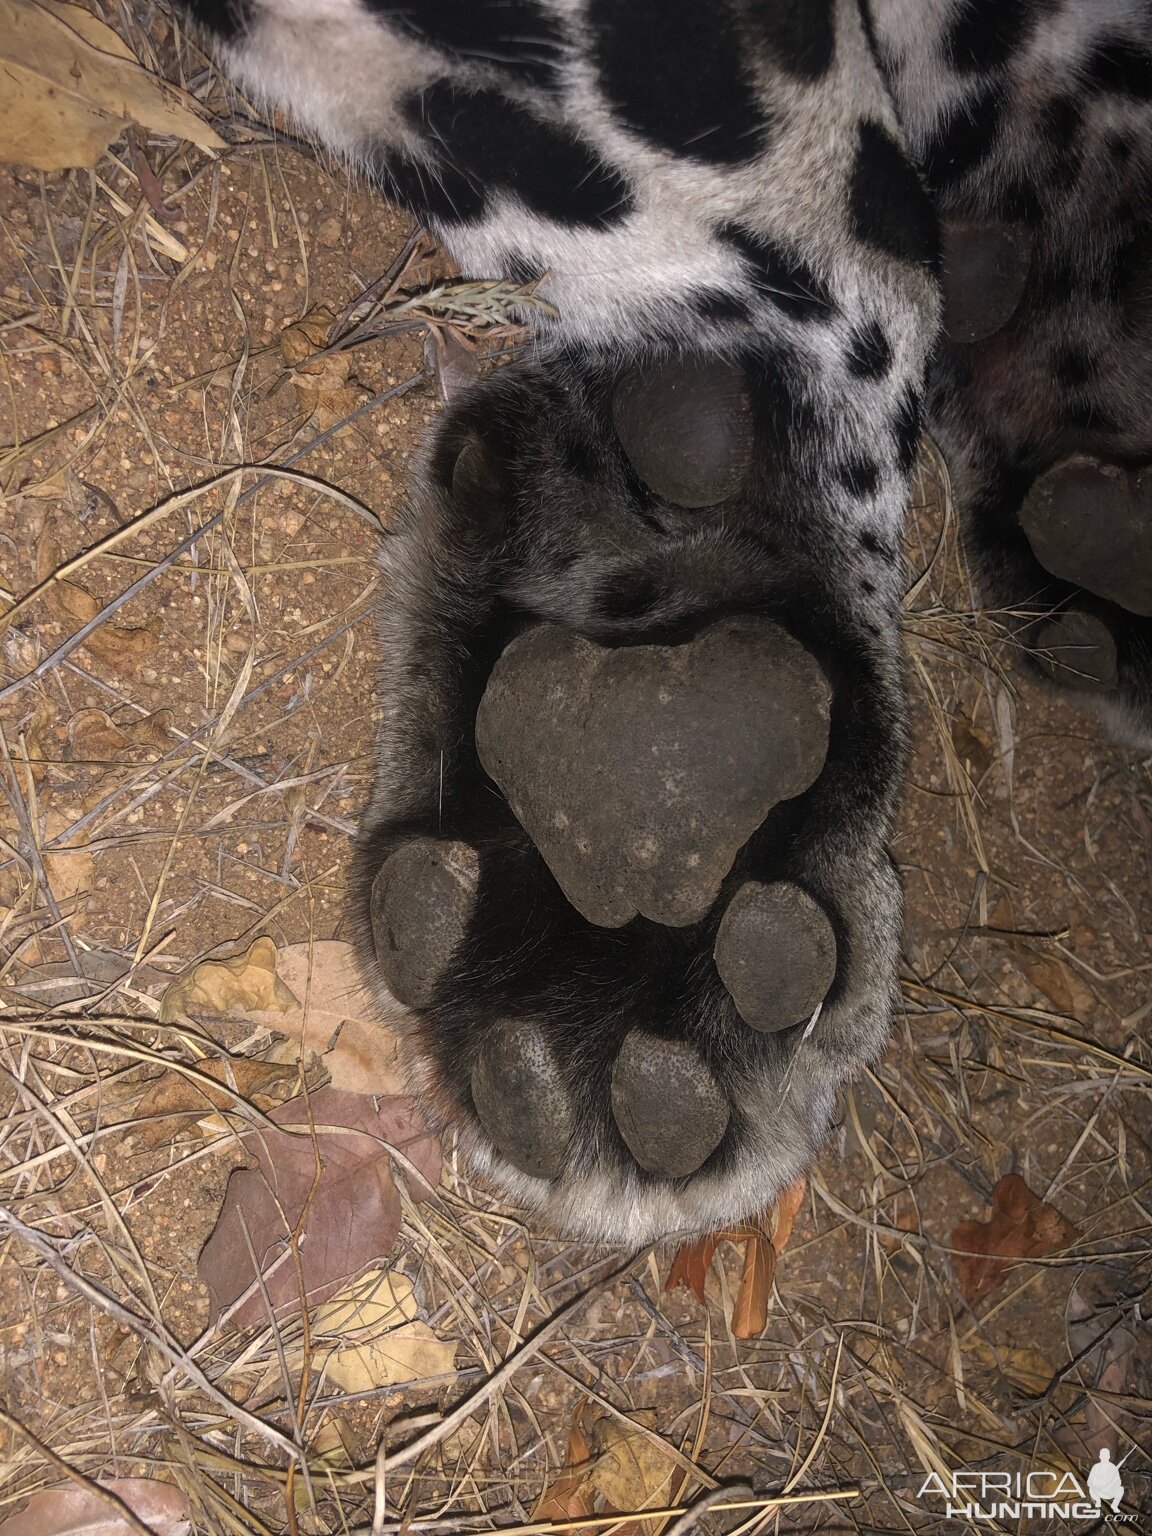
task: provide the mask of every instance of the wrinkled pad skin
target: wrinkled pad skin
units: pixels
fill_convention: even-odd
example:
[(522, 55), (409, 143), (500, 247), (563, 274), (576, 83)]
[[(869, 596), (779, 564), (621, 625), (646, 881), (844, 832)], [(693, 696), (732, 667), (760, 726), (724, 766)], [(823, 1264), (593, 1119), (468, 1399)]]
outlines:
[(697, 509), (714, 506), (738, 492), (750, 472), (753, 438), (750, 404), (741, 369), (720, 360), (677, 360), (650, 369), (630, 371), (618, 384), (613, 396), (612, 419), (622, 446), (638, 476), (652, 491), (678, 506)]
[(745, 1022), (757, 1030), (773, 1031), (808, 1022), (830, 989), (836, 974), (836, 943), (832, 925), (818, 904), (804, 890), (786, 881), (766, 885), (749, 881), (736, 892), (720, 923), (714, 954), (717, 970)]
[(465, 937), (474, 908), (479, 865), (476, 851), (463, 842), (425, 838), (403, 845), (390, 855), (373, 881), (370, 914), (375, 955), (389, 988), (399, 1001), (411, 1007), (424, 1007), (433, 1000), (437, 986)]
[(1021, 507), (1020, 520), (1038, 562), (1054, 575), (1139, 616), (1152, 616), (1152, 470), (1131, 471), (1083, 455), (1063, 461), (1037, 479)]
[(830, 689), (818, 663), (778, 625), (754, 616), (722, 619), (682, 645), (605, 648), (550, 626), (531, 629), (511, 644), (494, 667), (477, 716), (476, 739), (481, 763), (503, 793), (572, 904), (591, 922), (615, 927), (639, 915), (674, 927), (697, 922), (709, 911), (738, 851), (775, 805), (808, 789), (823, 767), (827, 749)]
[(611, 1103), (613, 1115), (622, 1137), (641, 1168), (650, 1173), (672, 1179), (686, 1177), (697, 1170), (720, 1143), (729, 1123), (730, 1109), (724, 1094), (697, 1052), (689, 1044), (633, 1031), (626, 1037), (612, 1069)]
[(499, 1023), (484, 1042), (472, 1072), (471, 1094), (478, 1117), (506, 1158), (523, 1172), (538, 1178), (556, 1178), (565, 1171), (574, 1124), (571, 1104), (556, 1057), (542, 1031), (529, 1020), (516, 1020)]

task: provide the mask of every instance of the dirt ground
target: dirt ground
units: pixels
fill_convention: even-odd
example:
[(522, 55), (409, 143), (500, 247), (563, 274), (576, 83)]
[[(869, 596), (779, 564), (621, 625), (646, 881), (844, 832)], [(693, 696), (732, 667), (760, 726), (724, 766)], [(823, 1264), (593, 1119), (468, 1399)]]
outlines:
[[(350, 1394), (312, 1372), (295, 1335), (213, 1333), (197, 1260), (244, 1147), (195, 1123), (155, 1146), (110, 1107), (168, 1060), (252, 1053), (267, 1041), (240, 1019), (178, 1029), (158, 1017), (165, 987), (205, 957), (348, 936), (344, 874), (372, 768), (374, 551), (438, 401), (417, 309), (398, 306), (449, 269), (400, 214), (330, 165), (255, 126), (186, 44), (178, 55), (156, 20), (131, 41), (195, 89), (234, 146), (218, 156), (145, 135), (89, 173), (0, 169), (0, 1034), (0, 1472), (0, 1526), (28, 1495), (71, 1479), (154, 1478), (179, 1485), (202, 1532), (409, 1531), (607, 1529), (534, 1512), (568, 1456), (574, 1414), (626, 1428), (638, 1468), (631, 1484), (671, 1507), (729, 1481), (804, 1501), (701, 1515), (702, 1531), (961, 1531), (924, 1479), (954, 1470), (1087, 1472), (1102, 1445), (1125, 1457), (1126, 1518), (1152, 1515), (1149, 1265), (1152, 764), (1103, 739), (1091, 716), (1041, 690), (1012, 662), (1011, 620), (973, 613), (939, 467), (927, 450), (910, 530), (906, 640), (917, 740), (895, 849), (908, 895), (902, 1007), (886, 1058), (849, 1093), (778, 1265), (765, 1332), (750, 1341), (732, 1336), (741, 1249), (722, 1244), (702, 1304), (664, 1286), (670, 1256), (596, 1252), (535, 1237), (446, 1161), (440, 1192), (406, 1214), (390, 1267), (411, 1280), (423, 1320), (458, 1347), (450, 1374)], [(1016, 1267), (977, 1303), (951, 1235), (960, 1220), (987, 1221), (993, 1186), (1013, 1173), (1076, 1230), (1054, 1254)], [(475, 1393), (477, 1405), (376, 1485), (377, 1448), (403, 1446)], [(152, 167), (170, 213), (150, 208), (129, 168), (132, 152)], [(508, 339), (469, 320), (465, 298), (456, 333), (483, 346)], [(259, 1427), (270, 1425), (305, 1457), (305, 1473)], [(361, 321), (376, 338), (324, 350)], [(533, 1345), (535, 1331), (571, 1302), (563, 1321)], [(636, 1446), (666, 1458), (657, 1478)], [(656, 1533), (671, 1519), (616, 1527)]]

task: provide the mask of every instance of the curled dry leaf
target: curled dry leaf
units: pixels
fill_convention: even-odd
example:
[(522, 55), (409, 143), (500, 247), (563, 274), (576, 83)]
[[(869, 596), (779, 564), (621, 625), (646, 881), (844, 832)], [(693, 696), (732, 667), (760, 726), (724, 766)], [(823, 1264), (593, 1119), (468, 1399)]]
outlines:
[(221, 1084), (218, 1089), (171, 1069), (145, 1087), (130, 1115), (137, 1140), (146, 1147), (155, 1147), (170, 1141), (213, 1110), (235, 1109), (238, 1097), (262, 1109), (285, 1102), (300, 1091), (300, 1072), (295, 1064), (282, 1064), (241, 1057), (213, 1058), (197, 1063), (197, 1071)]
[(456, 1341), (441, 1340), (426, 1323), (416, 1318), (417, 1306), (410, 1280), (375, 1267), (316, 1310), (311, 1329), (318, 1348), (326, 1336), (337, 1335), (345, 1341), (328, 1355), (323, 1364), (328, 1378), (343, 1390), (352, 1393), (370, 1391), (377, 1387), (451, 1373), (455, 1369)]
[[(343, 1091), (384, 1095), (403, 1094), (406, 1085), (399, 1059), (401, 1037), (398, 1031), (376, 1021), (381, 1008), (360, 985), (351, 944), (336, 940), (286, 946), (277, 952), (276, 969), (283, 983), (294, 995), (293, 1004), (284, 1012), (253, 1012), (248, 1015), (256, 1022), (284, 1033), (289, 1039), (320, 1055), (334, 1087)], [(396, 1002), (393, 1013), (397, 1023), (406, 1017), (406, 1010)]]
[(951, 1240), (960, 1287), (973, 1309), (997, 1288), (1009, 1270), (1021, 1261), (1045, 1256), (1069, 1247), (1079, 1239), (1081, 1233), (1053, 1207), (1041, 1201), (1018, 1175), (1010, 1174), (1000, 1179), (991, 1194), (992, 1216), (988, 1222), (963, 1221), (954, 1228)]
[(271, 1012), (281, 1017), (296, 1006), (296, 998), (276, 974), (277, 949), (271, 938), (260, 937), (243, 954), (222, 960), (203, 961), (172, 983), (162, 996), (159, 1016), (162, 1023), (204, 1015), (225, 1017), (235, 1014), (250, 1016), (259, 1011)]
[(226, 147), (201, 116), (194, 99), (143, 68), (113, 29), (82, 7), (55, 0), (0, 0), (0, 68), (5, 84), (0, 96), (0, 160), (48, 171), (73, 167), (93, 167), (110, 144), (133, 122), (154, 132), (185, 139), (212, 150)]
[(326, 429), (350, 414), (366, 396), (367, 390), (351, 374), (353, 355), (351, 349), (325, 350), (335, 317), (328, 309), (318, 308), (285, 328), (281, 333), (280, 344), (282, 358), (289, 371), (302, 414), (306, 419), (314, 414), (321, 429)]
[(592, 1492), (588, 1482), (591, 1460), (591, 1448), (582, 1423), (584, 1404), (574, 1412), (564, 1465), (556, 1479), (545, 1488), (533, 1513), (533, 1521), (573, 1519), (593, 1515)]
[[(37, 542), (36, 563), (38, 581), (49, 583), (44, 592), (45, 602), (54, 616), (70, 629), (79, 629), (99, 615), (102, 604), (82, 586), (66, 578), (52, 578), (60, 564), (61, 552), (50, 523), (45, 525)], [(94, 630), (83, 643), (84, 648), (97, 662), (129, 672), (138, 668), (158, 647), (158, 637), (149, 626), (123, 627), (108, 623)], [(5, 1), (0, 0), (0, 16)]]
[(986, 731), (958, 713), (953, 720), (951, 730), (953, 747), (959, 760), (963, 763), (973, 780), (978, 781), (985, 775), (995, 759), (995, 749), (992, 739)]
[(776, 1250), (764, 1226), (758, 1223), (749, 1223), (740, 1230), (744, 1245), (744, 1266), (731, 1317), (731, 1330), (734, 1338), (747, 1339), (760, 1337), (766, 1327), (769, 1303), (776, 1270)]
[(102, 1497), (98, 1491), (70, 1483), (35, 1494), (20, 1512), (0, 1522), (0, 1536), (138, 1536), (138, 1528), (131, 1524), (117, 1506), (117, 1499), (157, 1536), (188, 1536), (192, 1529), (192, 1512), (187, 1495), (173, 1485), (149, 1479), (132, 1478), (104, 1480), (98, 1485), (113, 1497)]
[(774, 1207), (756, 1220), (744, 1223), (734, 1230), (710, 1234), (681, 1247), (674, 1256), (665, 1285), (666, 1292), (686, 1284), (702, 1303), (705, 1298), (705, 1280), (719, 1242), (726, 1239), (745, 1245), (744, 1269), (731, 1320), (733, 1335), (739, 1338), (759, 1337), (766, 1325), (768, 1305), (774, 1280), (777, 1258), (787, 1245), (807, 1191), (807, 1178), (802, 1176), (781, 1192)]
[(121, 754), (143, 748), (165, 751), (170, 743), (169, 735), (173, 717), (171, 710), (164, 709), (118, 725), (104, 709), (87, 708), (74, 712), (67, 725), (68, 760), (75, 762), (102, 763), (115, 761)]
[[(399, 1149), (433, 1187), (439, 1179), (440, 1148), (408, 1098), (398, 1097), (382, 1100), (325, 1088), (307, 1098), (295, 1099), (271, 1112), (280, 1129), (253, 1135), (249, 1144), (258, 1166), (232, 1173), (219, 1219), (199, 1259), (198, 1270), (210, 1293), (213, 1321), (256, 1282), (250, 1248), (261, 1268), (270, 1305), (282, 1316), (300, 1309), (302, 1292), (309, 1305), (317, 1305), (335, 1295), (355, 1275), (390, 1252), (400, 1227), (401, 1207), (393, 1179), (390, 1146)], [(267, 1319), (267, 1307), (258, 1287), (230, 1318), (232, 1326), (244, 1327)], [(419, 1200), (425, 1190), (411, 1180), (411, 1195)], [(296, 1257), (282, 1257), (296, 1240)]]

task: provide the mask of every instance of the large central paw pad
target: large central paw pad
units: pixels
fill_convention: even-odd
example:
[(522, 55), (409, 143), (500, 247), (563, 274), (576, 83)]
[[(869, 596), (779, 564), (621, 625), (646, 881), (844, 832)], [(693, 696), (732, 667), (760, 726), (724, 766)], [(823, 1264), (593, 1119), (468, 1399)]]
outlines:
[(617, 928), (639, 915), (678, 927), (700, 921), (711, 908), (736, 855), (774, 806), (803, 792), (819, 777), (828, 749), (830, 688), (816, 660), (781, 627), (763, 618), (740, 616), (718, 621), (684, 644), (606, 648), (547, 625), (529, 630), (510, 644), (493, 669), (475, 721), (480, 762), (501, 790), (572, 905), (592, 923)]

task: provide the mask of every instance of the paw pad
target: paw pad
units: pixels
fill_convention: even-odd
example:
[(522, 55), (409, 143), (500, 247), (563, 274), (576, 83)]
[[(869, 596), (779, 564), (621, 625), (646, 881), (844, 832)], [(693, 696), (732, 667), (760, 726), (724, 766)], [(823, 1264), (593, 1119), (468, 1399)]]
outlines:
[(574, 1121), (572, 1108), (556, 1058), (541, 1030), (529, 1020), (517, 1020), (500, 1023), (488, 1034), (473, 1069), (471, 1081), (472, 1100), (480, 1121), (504, 1157), (523, 1172), (541, 1178), (556, 1178), (565, 1170)]
[(371, 884), (370, 917), (375, 955), (390, 991), (404, 1005), (417, 1008), (428, 1006), (467, 932), (475, 906), (479, 867), (477, 852), (464, 842), (421, 838), (402, 845), (388, 857)]
[(613, 1116), (623, 1138), (637, 1163), (646, 1171), (667, 1178), (683, 1178), (696, 1171), (723, 1139), (730, 1117), (728, 1101), (697, 1052), (690, 1045), (633, 1031), (625, 1038), (612, 1069), (611, 1098)]
[(767, 1033), (807, 1022), (830, 989), (836, 973), (837, 947), (831, 924), (822, 909), (799, 887), (785, 881), (764, 885), (749, 881), (736, 892), (721, 921), (714, 948), (715, 965), (743, 1020), (753, 1028)]
[(740, 491), (748, 476), (752, 460), (753, 433), (750, 403), (741, 370), (719, 360), (678, 361), (626, 374), (616, 387), (612, 404), (613, 423), (625, 453), (639, 477), (653, 492), (676, 505), (694, 509), (715, 505)]
[(1054, 681), (1070, 689), (1088, 691), (1113, 690), (1118, 684), (1118, 668), (1116, 642), (1106, 622), (1098, 616), (1072, 606), (1039, 624), (1032, 643), (1035, 659), (1044, 672)]
[(1152, 616), (1152, 471), (1129, 471), (1088, 457), (1074, 457), (1062, 462), (1037, 479), (1021, 507), (1020, 520), (1039, 563), (1052, 574), (1138, 615)]
[(682, 645), (605, 648), (562, 630), (542, 625), (519, 636), (501, 655), (491, 675), (475, 721), (480, 762), (498, 786), (574, 908), (594, 924), (617, 928), (640, 914), (656, 922), (682, 927), (705, 917), (737, 853), (775, 805), (801, 793), (817, 779), (827, 754), (830, 688), (818, 664), (786, 631), (766, 619), (739, 617), (718, 621)]
[(1023, 296), (1030, 264), (1030, 242), (1026, 233), (1001, 224), (952, 224), (944, 229), (942, 261), (942, 281), (944, 300), (943, 329), (948, 339), (959, 344), (980, 341), (1002, 329), (1013, 316)]

